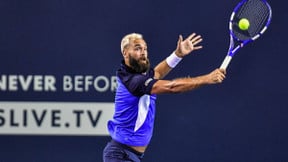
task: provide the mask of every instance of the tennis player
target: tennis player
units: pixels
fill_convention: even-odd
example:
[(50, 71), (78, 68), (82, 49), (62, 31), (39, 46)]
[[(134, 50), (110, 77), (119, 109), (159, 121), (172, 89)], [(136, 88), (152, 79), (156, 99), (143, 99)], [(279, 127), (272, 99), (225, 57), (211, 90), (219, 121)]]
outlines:
[(154, 69), (150, 67), (150, 63), (148, 58), (147, 45), (141, 34), (136, 33), (132, 33), (125, 36), (121, 42), (121, 49), (123, 57), (124, 58), (118, 71), (117, 72), (117, 82), (118, 86), (116, 91), (115, 102), (115, 112), (113, 118), (108, 123), (108, 130), (112, 139), (106, 146), (103, 152), (103, 158), (104, 162), (123, 162), (125, 161), (140, 162), (151, 139), (153, 132), (155, 113), (155, 103), (157, 94), (170, 93), (178, 93), (192, 90), (204, 85), (220, 83), (224, 80), (226, 71), (222, 69), (216, 69), (208, 74), (195, 77), (185, 77), (172, 80), (162, 80), (182, 59), (193, 51), (203, 48), (199, 44), (202, 40), (201, 36), (194, 33), (184, 40), (180, 34), (176, 49), (171, 55), (157, 65)]

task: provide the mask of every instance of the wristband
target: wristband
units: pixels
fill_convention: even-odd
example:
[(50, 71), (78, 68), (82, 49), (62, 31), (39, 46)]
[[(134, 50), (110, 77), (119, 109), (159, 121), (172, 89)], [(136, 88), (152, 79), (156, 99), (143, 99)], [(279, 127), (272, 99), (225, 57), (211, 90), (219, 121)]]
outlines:
[(177, 56), (174, 51), (171, 55), (166, 58), (166, 61), (169, 66), (169, 67), (174, 68), (182, 59), (182, 58)]

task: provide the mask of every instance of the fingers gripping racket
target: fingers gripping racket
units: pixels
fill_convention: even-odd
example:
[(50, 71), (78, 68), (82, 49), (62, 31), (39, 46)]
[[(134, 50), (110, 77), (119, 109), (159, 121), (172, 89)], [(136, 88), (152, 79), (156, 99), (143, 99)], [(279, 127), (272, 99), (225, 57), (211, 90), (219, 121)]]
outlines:
[[(229, 23), (230, 39), (230, 43), (228, 53), (222, 63), (219, 69), (226, 69), (228, 66), (232, 58), (239, 49), (243, 47), (249, 43), (254, 41), (260, 37), (265, 32), (271, 21), (272, 15), (272, 11), (270, 6), (266, 0), (244, 0), (238, 4), (231, 15)], [(244, 22), (241, 20), (245, 20)]]

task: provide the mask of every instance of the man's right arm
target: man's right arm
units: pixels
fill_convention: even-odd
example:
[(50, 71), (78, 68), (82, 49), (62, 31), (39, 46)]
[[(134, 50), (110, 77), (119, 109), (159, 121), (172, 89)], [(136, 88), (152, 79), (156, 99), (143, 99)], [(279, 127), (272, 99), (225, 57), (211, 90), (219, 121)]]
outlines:
[(226, 71), (222, 69), (215, 69), (215, 70), (208, 74), (196, 77), (178, 78), (179, 79), (169, 80), (158, 80), (153, 86), (151, 92), (151, 94), (155, 94), (172, 93), (179, 93), (193, 90), (199, 87), (204, 85), (221, 83), (224, 80)]

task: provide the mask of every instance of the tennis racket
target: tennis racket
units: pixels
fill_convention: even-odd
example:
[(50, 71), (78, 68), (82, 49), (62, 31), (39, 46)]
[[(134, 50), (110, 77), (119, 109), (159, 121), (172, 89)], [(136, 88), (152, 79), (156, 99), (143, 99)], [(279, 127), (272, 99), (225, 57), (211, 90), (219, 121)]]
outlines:
[[(232, 58), (239, 49), (240, 49), (249, 43), (254, 41), (260, 37), (265, 32), (269, 25), (271, 21), (272, 15), (272, 10), (270, 6), (266, 0), (242, 0), (234, 9), (234, 10), (231, 15), (229, 23), (230, 41), (230, 43), (228, 53), (223, 61), (221, 67), (220, 65), (220, 69), (226, 69), (228, 66)], [(246, 30), (240, 29), (239, 24), (238, 26), (239, 21), (244, 18), (249, 21), (249, 28)]]

